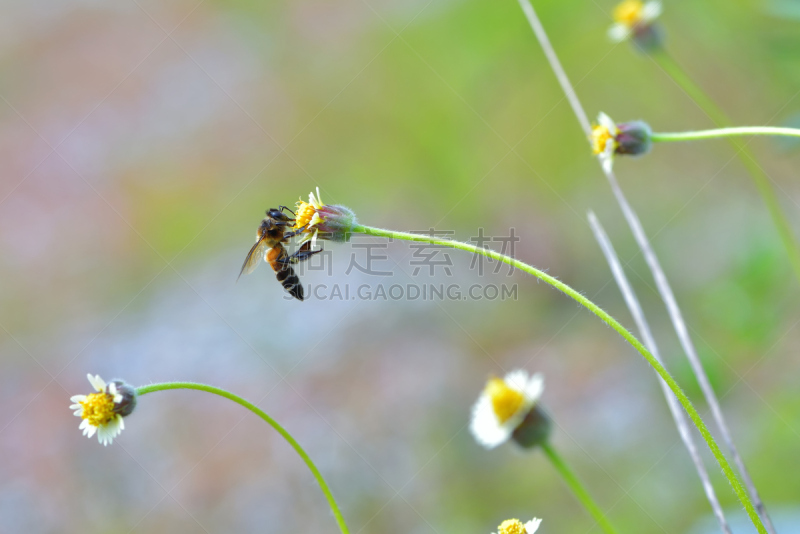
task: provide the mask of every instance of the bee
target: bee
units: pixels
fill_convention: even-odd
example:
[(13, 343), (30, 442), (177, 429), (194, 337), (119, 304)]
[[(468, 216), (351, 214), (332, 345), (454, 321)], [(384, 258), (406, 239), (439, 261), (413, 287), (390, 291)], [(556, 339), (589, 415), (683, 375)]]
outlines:
[(300, 301), (304, 300), (304, 291), (299, 279), (291, 265), (306, 260), (323, 249), (311, 250), (311, 242), (306, 242), (294, 253), (289, 255), (284, 245), (291, 238), (303, 232), (306, 227), (291, 231), (286, 231), (295, 224), (295, 219), (286, 215), (285, 210), (295, 215), (290, 209), (284, 206), (268, 210), (258, 229), (256, 242), (249, 251), (242, 266), (239, 276), (252, 273), (260, 263), (262, 258), (275, 270), (277, 280), (281, 283), (285, 290)]

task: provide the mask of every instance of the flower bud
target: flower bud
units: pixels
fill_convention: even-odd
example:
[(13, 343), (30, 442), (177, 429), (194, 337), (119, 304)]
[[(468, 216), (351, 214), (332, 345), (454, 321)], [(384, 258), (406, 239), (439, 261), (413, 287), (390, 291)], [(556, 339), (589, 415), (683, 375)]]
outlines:
[(338, 242), (344, 242), (349, 241), (357, 222), (355, 214), (352, 210), (344, 206), (338, 205), (324, 205), (316, 211), (322, 221), (316, 225), (320, 238)]
[(648, 153), (653, 145), (651, 139), (652, 131), (649, 125), (642, 121), (631, 121), (633, 122), (622, 123), (617, 125), (618, 131), (616, 138), (617, 145), (615, 150), (616, 154), (641, 155)]
[(121, 380), (116, 379), (111, 382), (116, 385), (116, 390), (121, 397), (119, 401), (115, 403), (114, 411), (118, 414), (124, 417), (130, 415), (134, 410), (137, 404), (137, 393), (135, 388)]
[(512, 434), (512, 439), (519, 445), (524, 448), (532, 448), (545, 442), (549, 437), (552, 425), (551, 419), (538, 403), (528, 413)]

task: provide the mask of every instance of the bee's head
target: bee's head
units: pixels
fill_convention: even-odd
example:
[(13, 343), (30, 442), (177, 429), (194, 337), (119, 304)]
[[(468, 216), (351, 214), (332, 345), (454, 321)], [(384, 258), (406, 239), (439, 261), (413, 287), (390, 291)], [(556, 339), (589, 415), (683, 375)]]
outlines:
[(286, 222), (290, 222), (293, 220), (280, 209), (271, 208), (266, 213), (268, 219), (272, 219), (276, 221)]

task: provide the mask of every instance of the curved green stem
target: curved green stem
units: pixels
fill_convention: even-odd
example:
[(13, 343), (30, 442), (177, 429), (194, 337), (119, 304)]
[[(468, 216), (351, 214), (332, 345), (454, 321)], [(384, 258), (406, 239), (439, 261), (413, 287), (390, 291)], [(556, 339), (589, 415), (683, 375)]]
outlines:
[(588, 492), (581, 482), (564, 460), (555, 450), (549, 442), (545, 441), (540, 444), (543, 451), (548, 458), (578, 499), (592, 516), (600, 527), (608, 534), (618, 534), (596, 502), (592, 499)]
[[(729, 137), (729, 141), (734, 148), (737, 155), (752, 177), (753, 182), (766, 205), (786, 251), (797, 279), (800, 283), (800, 248), (789, 223), (781, 207), (769, 178), (754, 157), (748, 146), (735, 138)], [(666, 51), (662, 50), (650, 55), (658, 64), (697, 104), (711, 119), (718, 126), (729, 126), (733, 123), (727, 116), (705, 92), (698, 86), (692, 80)]]
[(800, 137), (800, 129), (781, 127), (730, 127), (697, 131), (670, 133), (652, 133), (650, 139), (655, 142), (687, 141), (742, 136), (779, 136)]
[(292, 447), (302, 459), (312, 473), (325, 496), (333, 513), (342, 534), (350, 534), (345, 521), (330, 489), (316, 466), (306, 452), (292, 436), (275, 420), (255, 405), (244, 399), (223, 389), (199, 383), (187, 382), (167, 382), (144, 386), (137, 388), (138, 395), (144, 395), (152, 392), (177, 389), (185, 389), (198, 390), (214, 394), (228, 399), (250, 410), (266, 422), (280, 434)]
[(353, 228), (352, 232), (380, 237), (428, 243), (476, 253), (507, 264), (523, 271), (545, 282), (568, 296), (593, 313), (612, 328), (640, 353), (670, 388), (684, 408), (701, 434), (740, 501), (745, 508), (750, 518), (761, 534), (767, 533), (749, 497), (699, 414), (687, 396), (667, 370), (644, 346), (637, 338), (606, 312), (586, 297), (566, 284), (526, 263), (492, 250), (466, 243), (433, 237), (429, 235), (408, 233), (358, 225)]

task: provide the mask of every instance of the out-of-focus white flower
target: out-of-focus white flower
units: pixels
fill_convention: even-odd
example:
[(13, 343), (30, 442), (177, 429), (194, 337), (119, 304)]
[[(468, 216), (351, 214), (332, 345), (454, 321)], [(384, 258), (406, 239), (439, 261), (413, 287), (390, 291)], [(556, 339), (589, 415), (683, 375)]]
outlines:
[(662, 7), (661, 2), (657, 0), (653, 0), (646, 2), (639, 0), (625, 0), (615, 7), (613, 14), (614, 24), (609, 28), (608, 33), (609, 38), (615, 42), (621, 42), (630, 38), (636, 34), (646, 32), (662, 12)]
[(598, 156), (605, 171), (610, 172), (613, 166), (614, 155), (624, 155), (637, 156), (647, 154), (652, 148), (652, 131), (649, 125), (642, 121), (633, 121), (617, 124), (607, 115), (601, 111), (598, 116), (598, 124), (593, 127), (590, 136), (593, 153)]
[(499, 525), (497, 534), (534, 534), (543, 520), (534, 517), (533, 519), (523, 524), (519, 519), (513, 519), (505, 520)]
[(544, 377), (539, 373), (529, 376), (525, 370), (517, 370), (509, 373), (502, 379), (494, 377), (489, 380), (473, 409), (470, 430), (477, 441), (486, 448), (493, 448), (507, 441), (540, 399), (544, 388)]

